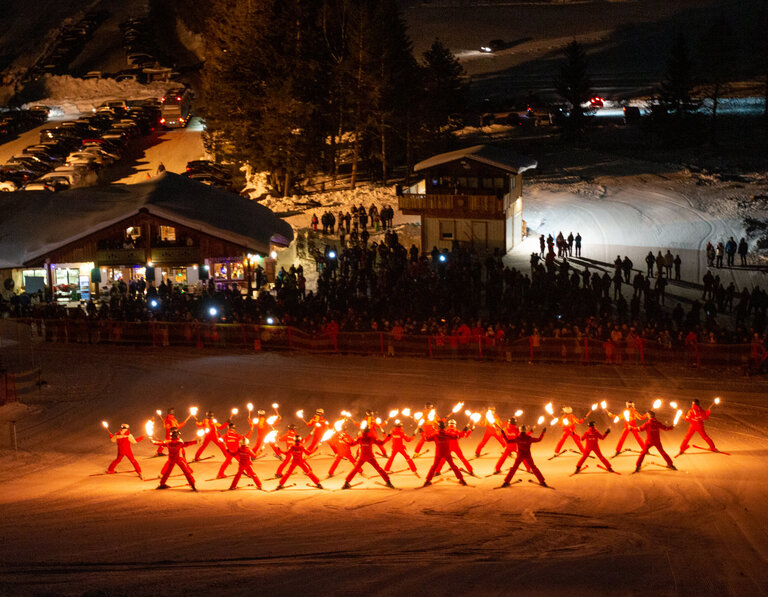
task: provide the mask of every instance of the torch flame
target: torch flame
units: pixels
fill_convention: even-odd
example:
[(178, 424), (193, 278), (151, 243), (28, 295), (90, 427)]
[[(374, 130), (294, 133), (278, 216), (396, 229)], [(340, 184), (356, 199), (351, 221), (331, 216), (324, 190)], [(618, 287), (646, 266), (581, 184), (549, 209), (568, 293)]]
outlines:
[(247, 405), (247, 409), (250, 413), (253, 409), (253, 404), (249, 402)]
[(108, 422), (106, 421), (102, 421), (102, 424), (105, 429), (108, 428)]
[(615, 416), (613, 421), (614, 423), (618, 423), (620, 421), (620, 417), (619, 416)]
[(675, 401), (671, 401), (670, 404), (670, 405), (673, 409), (677, 409), (678, 407), (677, 403)]
[(515, 417), (519, 417), (522, 416), (524, 411), (521, 409), (519, 409), (515, 411), (514, 415)]
[(278, 403), (274, 403), (271, 405), (273, 409), (277, 409), (279, 406), (279, 404)]
[(206, 427), (204, 430), (205, 435), (210, 433), (210, 428)]
[(275, 415), (268, 417), (266, 420), (268, 425), (272, 425), (277, 421), (278, 417), (277, 415)]
[(395, 425), (400, 425), (401, 423), (402, 422), (398, 419), (395, 420)]
[(377, 417), (375, 420), (375, 421), (377, 425), (381, 425), (381, 418)]
[(565, 417), (563, 417), (562, 422), (563, 426), (567, 427), (568, 426), (571, 424), (569, 419)]
[(418, 427), (422, 427), (424, 425), (425, 421), (423, 418), (419, 420), (418, 421), (417, 423)]
[(464, 411), (464, 413), (467, 417), (471, 417), (472, 413), (471, 410), (468, 409)]
[(598, 405), (599, 404), (595, 403), (593, 405), (592, 403), (591, 410), (593, 411), (597, 410)]
[(161, 410), (157, 409), (159, 410), (156, 410), (157, 415), (160, 417), (162, 417), (162, 415)]
[(493, 413), (489, 408), (486, 413), (485, 417), (487, 422), (490, 424), (494, 424), (495, 422), (495, 418)]
[(720, 403), (720, 399), (721, 398), (717, 397), (714, 399), (714, 403), (717, 405), (721, 404)]
[(414, 413), (413, 418), (418, 421), (418, 420), (422, 419), (423, 415), (423, 413), (419, 411), (419, 412)]
[(344, 423), (343, 419), (335, 421), (334, 426), (333, 426), (336, 432), (340, 432), (342, 429)]
[(148, 420), (145, 425), (145, 429), (146, 435), (151, 436), (153, 436), (154, 432), (154, 423), (152, 420)]
[(553, 404), (550, 402), (545, 405), (545, 410), (549, 415), (553, 415), (554, 413)]
[(654, 408), (652, 409), (657, 409), (661, 407), (662, 403), (662, 400), (660, 399), (656, 399), (653, 403), (652, 407)]
[(388, 418), (392, 418), (396, 417), (399, 413), (399, 411), (397, 410), (391, 410), (389, 413)]
[(204, 436), (206, 431), (209, 431), (206, 429), (198, 429), (197, 432), (196, 431), (198, 437), (202, 437)]
[(363, 430), (365, 430), (368, 426), (368, 424), (366, 420), (363, 420), (360, 425), (360, 429)]
[(537, 421), (537, 425), (541, 425), (545, 420), (545, 418), (543, 415), (539, 417)]
[(302, 408), (301, 410), (300, 410), (296, 412), (296, 416), (303, 419), (304, 415), (304, 412)]
[(212, 421), (214, 424), (218, 424), (218, 420), (215, 418), (213, 419), (212, 420)]
[(328, 440), (335, 434), (335, 430), (333, 429), (329, 429), (327, 430), (326, 430), (321, 438), (321, 442), (324, 442)]
[(277, 434), (277, 430), (271, 430), (265, 437), (263, 442), (264, 444), (273, 443), (276, 441)]
[(625, 421), (629, 422), (630, 420), (631, 415), (629, 410), (628, 409), (623, 411), (623, 416), (625, 420)]
[(239, 411), (238, 408), (232, 408), (231, 410), (231, 414), (233, 415), (237, 415)]
[(559, 419), (558, 418), (554, 418), (549, 424), (553, 426), (557, 424)]
[(604, 399), (603, 401), (601, 401), (600, 405), (602, 409), (606, 409), (607, 407), (607, 403)]
[(464, 406), (464, 402), (459, 402), (454, 407), (453, 406), (452, 413), (456, 413), (460, 411), (463, 407)]
[(198, 407), (194, 406), (196, 407), (190, 407), (190, 414), (195, 417), (198, 411)]
[(683, 415), (683, 411), (681, 410), (677, 410), (674, 420), (673, 425), (676, 425), (682, 416)]
[(478, 423), (481, 418), (481, 414), (476, 412), (474, 414), (473, 412), (470, 418), (473, 423)]
[(411, 409), (409, 408), (405, 408), (401, 410), (401, 413), (405, 416), (410, 416), (411, 412)]
[(427, 416), (427, 418), (430, 422), (433, 421), (434, 421), (436, 414), (435, 410), (433, 409), (432, 409)]

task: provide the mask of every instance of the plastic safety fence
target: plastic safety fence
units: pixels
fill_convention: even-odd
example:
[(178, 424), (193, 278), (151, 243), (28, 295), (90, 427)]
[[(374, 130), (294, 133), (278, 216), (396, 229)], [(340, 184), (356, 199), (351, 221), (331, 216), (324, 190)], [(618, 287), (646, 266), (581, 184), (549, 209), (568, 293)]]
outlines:
[(35, 334), (49, 342), (92, 344), (113, 344), (167, 347), (223, 348), (254, 350), (292, 350), (308, 352), (450, 359), (494, 360), (512, 362), (627, 365), (670, 364), (686, 366), (768, 368), (764, 347), (745, 344), (730, 345), (694, 343), (683, 346), (665, 346), (657, 342), (638, 338), (631, 341), (614, 341), (585, 337), (524, 337), (509, 342), (497, 343), (495, 338), (483, 336), (410, 335), (388, 332), (326, 332), (314, 334), (291, 327), (241, 323), (229, 324), (198, 322), (120, 322), (105, 320), (52, 320), (23, 320)]

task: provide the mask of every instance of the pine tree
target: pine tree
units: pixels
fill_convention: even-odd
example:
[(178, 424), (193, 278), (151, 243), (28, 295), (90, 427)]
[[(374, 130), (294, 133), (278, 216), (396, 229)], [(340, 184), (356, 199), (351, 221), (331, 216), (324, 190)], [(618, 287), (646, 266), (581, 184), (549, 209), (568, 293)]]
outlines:
[(694, 86), (693, 77), (693, 65), (690, 58), (686, 39), (682, 30), (678, 29), (675, 34), (672, 45), (665, 75), (659, 89), (659, 99), (666, 112), (674, 115), (676, 119), (680, 120), (696, 112), (698, 104), (692, 97), (692, 91)]
[(587, 61), (586, 54), (582, 46), (574, 40), (564, 48), (565, 59), (560, 67), (559, 75), (555, 79), (554, 84), (558, 93), (568, 105), (568, 113), (563, 119), (561, 127), (561, 133), (564, 139), (570, 141), (576, 140), (583, 136), (589, 121), (589, 117), (593, 110), (585, 106), (592, 97), (591, 81), (587, 69)]
[(434, 139), (440, 137), (441, 132), (454, 116), (462, 115), (466, 108), (466, 90), (464, 69), (448, 47), (443, 44), (439, 39), (435, 39), (429, 49), (423, 53), (422, 82), (422, 102), (421, 109), (422, 121), (428, 135)]

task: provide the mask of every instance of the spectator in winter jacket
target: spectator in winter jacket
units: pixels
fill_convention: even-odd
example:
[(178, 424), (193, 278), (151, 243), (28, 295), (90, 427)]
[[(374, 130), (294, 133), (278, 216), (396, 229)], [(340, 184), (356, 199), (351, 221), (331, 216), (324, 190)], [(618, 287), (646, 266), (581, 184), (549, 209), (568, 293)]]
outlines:
[(740, 257), (742, 267), (747, 265), (746, 257), (748, 252), (748, 246), (746, 240), (742, 237), (739, 242), (738, 246), (737, 251)]

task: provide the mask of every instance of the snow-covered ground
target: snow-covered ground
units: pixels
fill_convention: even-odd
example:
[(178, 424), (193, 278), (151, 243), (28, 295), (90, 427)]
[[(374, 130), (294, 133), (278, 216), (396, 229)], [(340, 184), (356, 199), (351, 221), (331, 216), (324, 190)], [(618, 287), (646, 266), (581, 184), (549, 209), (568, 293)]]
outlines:
[[(768, 590), (768, 485), (764, 473), (768, 442), (765, 379), (740, 377), (731, 371), (699, 371), (667, 367), (641, 368), (534, 366), (469, 362), (266, 354), (227, 355), (209, 352), (70, 346), (36, 346), (35, 355), (50, 386), (30, 401), (35, 410), (17, 419), (19, 454), (0, 450), (0, 593), (11, 595), (151, 594), (183, 592), (279, 595), (371, 592), (379, 595), (508, 594), (543, 595), (760, 595)], [(129, 473), (100, 477), (115, 452), (100, 422), (129, 423), (137, 434), (155, 410), (174, 406), (182, 417), (192, 405), (215, 410), (219, 417), (251, 400), (258, 409), (277, 401), (285, 418), (279, 428), (296, 421), (295, 410), (323, 407), (332, 420), (343, 407), (359, 414), (363, 409), (420, 408), (429, 399), (444, 414), (460, 399), (475, 411), (494, 404), (502, 417), (523, 408), (522, 422), (533, 423), (547, 401), (572, 406), (579, 417), (602, 398), (616, 411), (630, 398), (644, 411), (657, 396), (686, 405), (696, 396), (707, 406), (715, 395), (723, 398), (706, 427), (719, 447), (733, 455), (692, 452), (677, 459), (678, 473), (650, 464), (639, 475), (631, 475), (636, 454), (627, 453), (612, 461), (622, 476), (602, 472), (591, 462), (583, 474), (570, 478), (577, 455), (570, 453), (548, 462), (558, 434), (552, 431), (532, 451), (552, 490), (524, 482), (495, 492), (499, 477), (482, 478), (492, 472), (500, 447), (489, 443), (488, 454), (472, 463), (478, 475), (467, 489), (448, 481), (418, 491), (433, 453), (416, 460), (422, 480), (404, 472), (393, 475), (400, 492), (379, 487), (374, 476), (348, 492), (309, 489), (302, 476), (295, 476), (296, 486), (281, 493), (260, 493), (241, 480), (241, 490), (226, 492), (230, 479), (213, 481), (222, 456), (193, 465), (200, 493), (181, 487), (184, 478), (171, 477), (175, 489), (161, 492)], [(148, 479), (158, 473), (165, 459), (150, 459), (153, 448), (143, 441), (134, 449)], [(611, 455), (620, 429), (600, 413), (597, 427), (613, 429), (602, 449)], [(269, 455), (255, 462), (256, 473), (266, 481), (279, 462)], [(661, 438), (673, 456), (685, 430), (682, 424)], [(331, 460), (323, 454), (309, 460), (315, 472), (324, 478)], [(351, 466), (342, 463), (339, 476), (323, 483), (331, 490), (338, 490)], [(479, 439), (478, 430), (461, 444), (470, 455)], [(673, 411), (660, 407), (658, 417), (669, 422)], [(191, 439), (195, 433), (186, 426), (182, 437)], [(131, 470), (124, 460), (119, 471)]]

